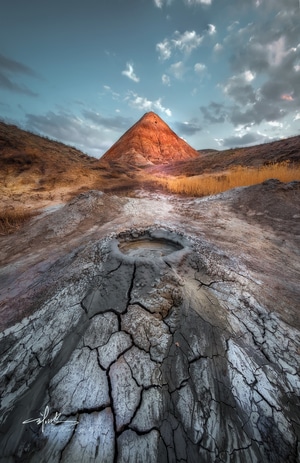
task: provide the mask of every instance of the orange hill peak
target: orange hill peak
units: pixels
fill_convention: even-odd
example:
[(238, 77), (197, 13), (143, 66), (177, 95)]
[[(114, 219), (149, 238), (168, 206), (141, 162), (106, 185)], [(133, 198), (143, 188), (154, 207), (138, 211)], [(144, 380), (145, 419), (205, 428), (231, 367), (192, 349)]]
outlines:
[(124, 162), (137, 165), (164, 164), (199, 157), (199, 153), (173, 131), (158, 115), (153, 112), (148, 112), (128, 130), (122, 135), (119, 139), (103, 156), (100, 160)]

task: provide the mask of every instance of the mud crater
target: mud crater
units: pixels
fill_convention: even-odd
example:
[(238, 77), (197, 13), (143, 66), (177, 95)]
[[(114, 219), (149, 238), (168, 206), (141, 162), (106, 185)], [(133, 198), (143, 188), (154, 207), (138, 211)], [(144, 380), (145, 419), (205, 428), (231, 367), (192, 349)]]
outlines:
[(179, 251), (183, 251), (187, 246), (186, 240), (176, 234), (164, 229), (158, 229), (154, 230), (146, 230), (134, 232), (121, 233), (117, 238), (116, 242), (117, 246), (116, 246), (118, 253), (121, 253), (123, 257), (146, 260), (154, 258), (163, 258)]
[(143, 239), (136, 239), (131, 241), (127, 241), (119, 243), (119, 250), (124, 254), (128, 255), (132, 257), (138, 257), (149, 258), (159, 256), (165, 256), (184, 248), (181, 245), (165, 239), (141, 238)]

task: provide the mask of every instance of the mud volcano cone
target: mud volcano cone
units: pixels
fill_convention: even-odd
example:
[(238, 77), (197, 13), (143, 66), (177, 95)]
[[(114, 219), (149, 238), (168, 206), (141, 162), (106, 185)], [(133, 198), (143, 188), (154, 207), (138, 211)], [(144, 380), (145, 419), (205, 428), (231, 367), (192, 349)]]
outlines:
[(181, 138), (176, 135), (171, 129), (158, 115), (153, 112), (148, 112), (121, 137), (103, 156), (101, 160), (124, 162), (139, 165), (164, 164), (199, 157), (199, 153)]

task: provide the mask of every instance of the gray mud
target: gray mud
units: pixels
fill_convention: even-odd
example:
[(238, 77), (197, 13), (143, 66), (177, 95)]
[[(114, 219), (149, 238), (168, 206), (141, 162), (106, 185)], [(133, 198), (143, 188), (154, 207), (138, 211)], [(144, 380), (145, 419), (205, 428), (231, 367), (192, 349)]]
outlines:
[[(51, 462), (164, 463), (176, 462), (299, 463), (300, 396), (299, 357), (300, 334), (296, 323), (290, 323), (292, 315), (296, 317), (297, 288), (296, 284), (297, 262), (291, 260), (280, 280), (277, 276), (285, 252), (295, 256), (294, 241), (285, 234), (286, 248), (276, 247), (281, 235), (263, 230), (236, 217), (228, 221), (222, 197), (212, 206), (206, 201), (201, 212), (197, 199), (188, 206), (194, 220), (172, 228), (158, 224), (145, 227), (133, 227), (113, 233), (105, 230), (104, 237), (97, 238), (97, 229), (89, 243), (85, 236), (77, 247), (58, 260), (51, 270), (59, 279), (41, 299), (39, 308), (6, 328), (0, 335), (1, 372), (0, 454), (2, 462), (46, 463)], [(48, 407), (50, 419), (60, 412), (60, 423), (45, 423), (44, 428), (37, 422), (22, 424), (27, 419), (40, 417)], [(285, 285), (278, 298), (268, 292), (266, 283), (275, 290), (281, 281)], [(239, 230), (243, 223), (245, 231), (230, 241), (229, 230)], [(235, 249), (237, 239), (244, 243), (242, 256)], [(222, 223), (216, 214), (222, 208)], [(49, 270), (46, 275), (49, 285)]]

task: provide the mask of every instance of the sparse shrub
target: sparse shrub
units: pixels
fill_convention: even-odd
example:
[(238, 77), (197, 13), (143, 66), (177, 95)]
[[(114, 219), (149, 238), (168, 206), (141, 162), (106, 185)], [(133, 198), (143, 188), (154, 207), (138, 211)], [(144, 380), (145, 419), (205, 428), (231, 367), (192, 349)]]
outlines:
[(16, 209), (8, 209), (0, 211), (0, 235), (7, 235), (15, 231), (28, 220), (36, 214), (31, 211), (27, 211), (21, 208)]

